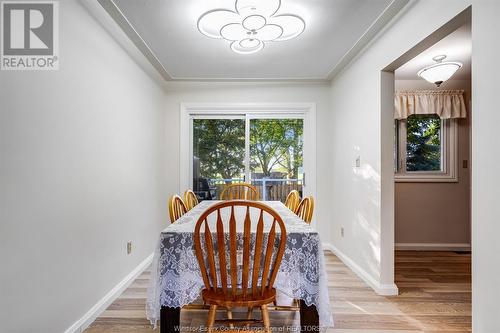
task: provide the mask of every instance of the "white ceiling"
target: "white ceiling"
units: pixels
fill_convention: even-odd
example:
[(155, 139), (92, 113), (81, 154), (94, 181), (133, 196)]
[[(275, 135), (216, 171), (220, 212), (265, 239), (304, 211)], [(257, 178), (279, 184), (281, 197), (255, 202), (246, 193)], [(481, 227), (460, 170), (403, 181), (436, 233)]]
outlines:
[(171, 79), (304, 79), (321, 80), (326, 79), (343, 58), (389, 6), (393, 0), (281, 0), (281, 7), (277, 14), (291, 13), (301, 16), (306, 22), (306, 30), (295, 39), (281, 42), (269, 42), (263, 50), (258, 53), (250, 55), (240, 55), (231, 51), (228, 42), (203, 36), (197, 29), (197, 20), (205, 12), (214, 9), (234, 9), (236, 0), (114, 0), (116, 5), (155, 55)]
[(400, 67), (395, 72), (395, 78), (401, 80), (414, 80), (421, 79), (417, 76), (417, 72), (421, 69), (435, 63), (432, 58), (438, 55), (447, 55), (446, 61), (457, 61), (462, 63), (463, 67), (455, 73), (452, 79), (461, 79), (463, 80), (470, 79), (471, 75), (471, 56), (472, 52), (471, 31), (471, 25), (469, 23), (462, 26), (417, 56)]

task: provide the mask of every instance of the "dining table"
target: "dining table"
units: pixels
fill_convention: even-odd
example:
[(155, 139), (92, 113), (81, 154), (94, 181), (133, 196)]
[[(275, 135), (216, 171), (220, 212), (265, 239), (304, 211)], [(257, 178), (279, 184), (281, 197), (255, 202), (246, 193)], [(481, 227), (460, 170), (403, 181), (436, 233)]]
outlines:
[[(196, 301), (200, 296), (204, 285), (199, 265), (195, 254), (193, 237), (195, 226), (202, 213), (213, 205), (220, 202), (215, 200), (201, 202), (173, 223), (160, 232), (152, 263), (146, 308), (146, 314), (152, 325), (156, 327), (159, 321), (161, 333), (179, 332), (181, 330), (180, 321), (181, 308)], [(260, 201), (276, 211), (285, 223), (286, 231), (286, 242), (285, 251), (278, 272), (274, 286), (278, 292), (299, 301), (300, 305), (300, 332), (319, 331), (333, 326), (333, 318), (329, 301), (327, 277), (323, 251), (319, 233), (310, 224), (306, 223), (279, 201)], [(246, 211), (245, 207), (241, 206), (236, 208), (236, 221), (242, 221)], [(273, 221), (264, 221), (264, 235)], [(259, 216), (252, 216), (252, 221), (256, 220)]]

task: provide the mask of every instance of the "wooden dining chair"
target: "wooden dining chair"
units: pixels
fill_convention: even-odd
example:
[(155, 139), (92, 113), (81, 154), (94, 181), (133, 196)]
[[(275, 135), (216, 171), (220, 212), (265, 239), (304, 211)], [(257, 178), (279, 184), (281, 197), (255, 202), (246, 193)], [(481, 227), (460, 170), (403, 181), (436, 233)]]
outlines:
[(288, 195), (285, 202), (285, 206), (291, 210), (293, 212), (295, 212), (300, 202), (300, 195), (298, 191), (296, 190), (292, 190)]
[(187, 211), (188, 211), (195, 207), (199, 202), (197, 197), (195, 193), (191, 190), (186, 190), (184, 194), (184, 203), (186, 207)]
[[(286, 243), (286, 232), (285, 225), (279, 214), (267, 205), (253, 201), (234, 200), (222, 202), (210, 207), (199, 217), (194, 230), (194, 245), (196, 255), (205, 287), (202, 291), (202, 296), (204, 303), (210, 306), (207, 323), (208, 332), (212, 332), (217, 308), (222, 307), (230, 310), (234, 307), (245, 307), (249, 309), (246, 319), (233, 319), (231, 315), (227, 320), (216, 321), (232, 325), (247, 325), (257, 322), (262, 322), (266, 332), (270, 333), (269, 315), (267, 306), (276, 300), (276, 291), (273, 286), (280, 266)], [(264, 244), (264, 217), (269, 217), (273, 221), (267, 237), (267, 243)], [(262, 320), (250, 319), (253, 307), (260, 307), (262, 314)], [(256, 228), (253, 255), (251, 253), (251, 228), (256, 222)], [(244, 209), (245, 217), (241, 214), (241, 221), (236, 221), (235, 209)], [(242, 244), (237, 241), (237, 229), (243, 236)], [(216, 229), (213, 237), (208, 221), (213, 220), (212, 228)], [(242, 251), (241, 266), (238, 262), (238, 251)], [(227, 239), (224, 229), (225, 224), (229, 229), (229, 236)], [(237, 285), (240, 277), (242, 285)], [(250, 269), (253, 271), (250, 277)]]
[(168, 208), (169, 206), (169, 214), (171, 222), (172, 223), (174, 222), (182, 216), (188, 211), (182, 199), (179, 195), (174, 195), (169, 198)]
[(312, 196), (308, 196), (310, 197), (304, 197), (297, 208), (295, 212), (295, 213), (307, 223), (310, 224), (312, 220), (314, 209), (314, 200)]
[(246, 183), (236, 183), (230, 184), (225, 186), (220, 196), (220, 200), (259, 200), (259, 196), (256, 187)]

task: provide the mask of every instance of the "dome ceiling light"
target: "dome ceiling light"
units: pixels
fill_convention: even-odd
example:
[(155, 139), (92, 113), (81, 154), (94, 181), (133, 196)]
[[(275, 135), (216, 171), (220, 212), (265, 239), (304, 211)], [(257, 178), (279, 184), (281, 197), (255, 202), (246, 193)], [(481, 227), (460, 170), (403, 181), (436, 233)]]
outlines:
[(267, 42), (273, 42), (289, 40), (298, 36), (305, 30), (305, 22), (301, 17), (291, 14), (276, 14), (280, 8), (281, 4), (281, 0), (236, 0), (235, 5), (235, 10), (220, 9), (216, 9), (206, 12), (198, 19), (197, 26), (199, 31), (208, 37), (218, 39), (224, 39), (230, 42), (230, 48), (235, 52), (241, 54), (251, 54), (262, 50)]
[(456, 62), (443, 62), (447, 55), (439, 55), (432, 58), (436, 63), (420, 70), (417, 74), (420, 77), (431, 83), (433, 83), (438, 87), (444, 82), (451, 78), (455, 73), (457, 71), (462, 67), (462, 63)]

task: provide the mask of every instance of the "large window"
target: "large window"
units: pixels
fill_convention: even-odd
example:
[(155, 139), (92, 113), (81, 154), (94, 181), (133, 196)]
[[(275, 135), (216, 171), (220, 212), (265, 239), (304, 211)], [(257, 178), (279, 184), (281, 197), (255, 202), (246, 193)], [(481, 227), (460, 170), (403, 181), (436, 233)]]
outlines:
[(304, 118), (283, 116), (275, 118), (271, 116), (265, 117), (248, 115), (197, 116), (192, 118), (192, 153), (193, 189), (200, 200), (208, 200), (219, 199), (223, 188), (228, 184), (246, 181), (255, 186), (263, 200), (277, 200), (284, 201), (288, 193), (292, 190), (303, 191), (305, 174), (303, 168)]
[(314, 103), (255, 103), (181, 103), (180, 136), (179, 186), (182, 191), (191, 187), (201, 200), (210, 200), (219, 199), (222, 191), (226, 185), (237, 182), (249, 182), (256, 187), (262, 200), (276, 200), (283, 201), (291, 190), (297, 190), (303, 196), (314, 195), (316, 182), (316, 120)]
[(456, 120), (442, 120), (436, 115), (413, 115), (404, 120), (398, 120), (395, 124), (395, 159), (396, 181), (441, 182), (456, 181), (456, 160), (455, 162), (457, 140), (456, 137), (457, 128)]

